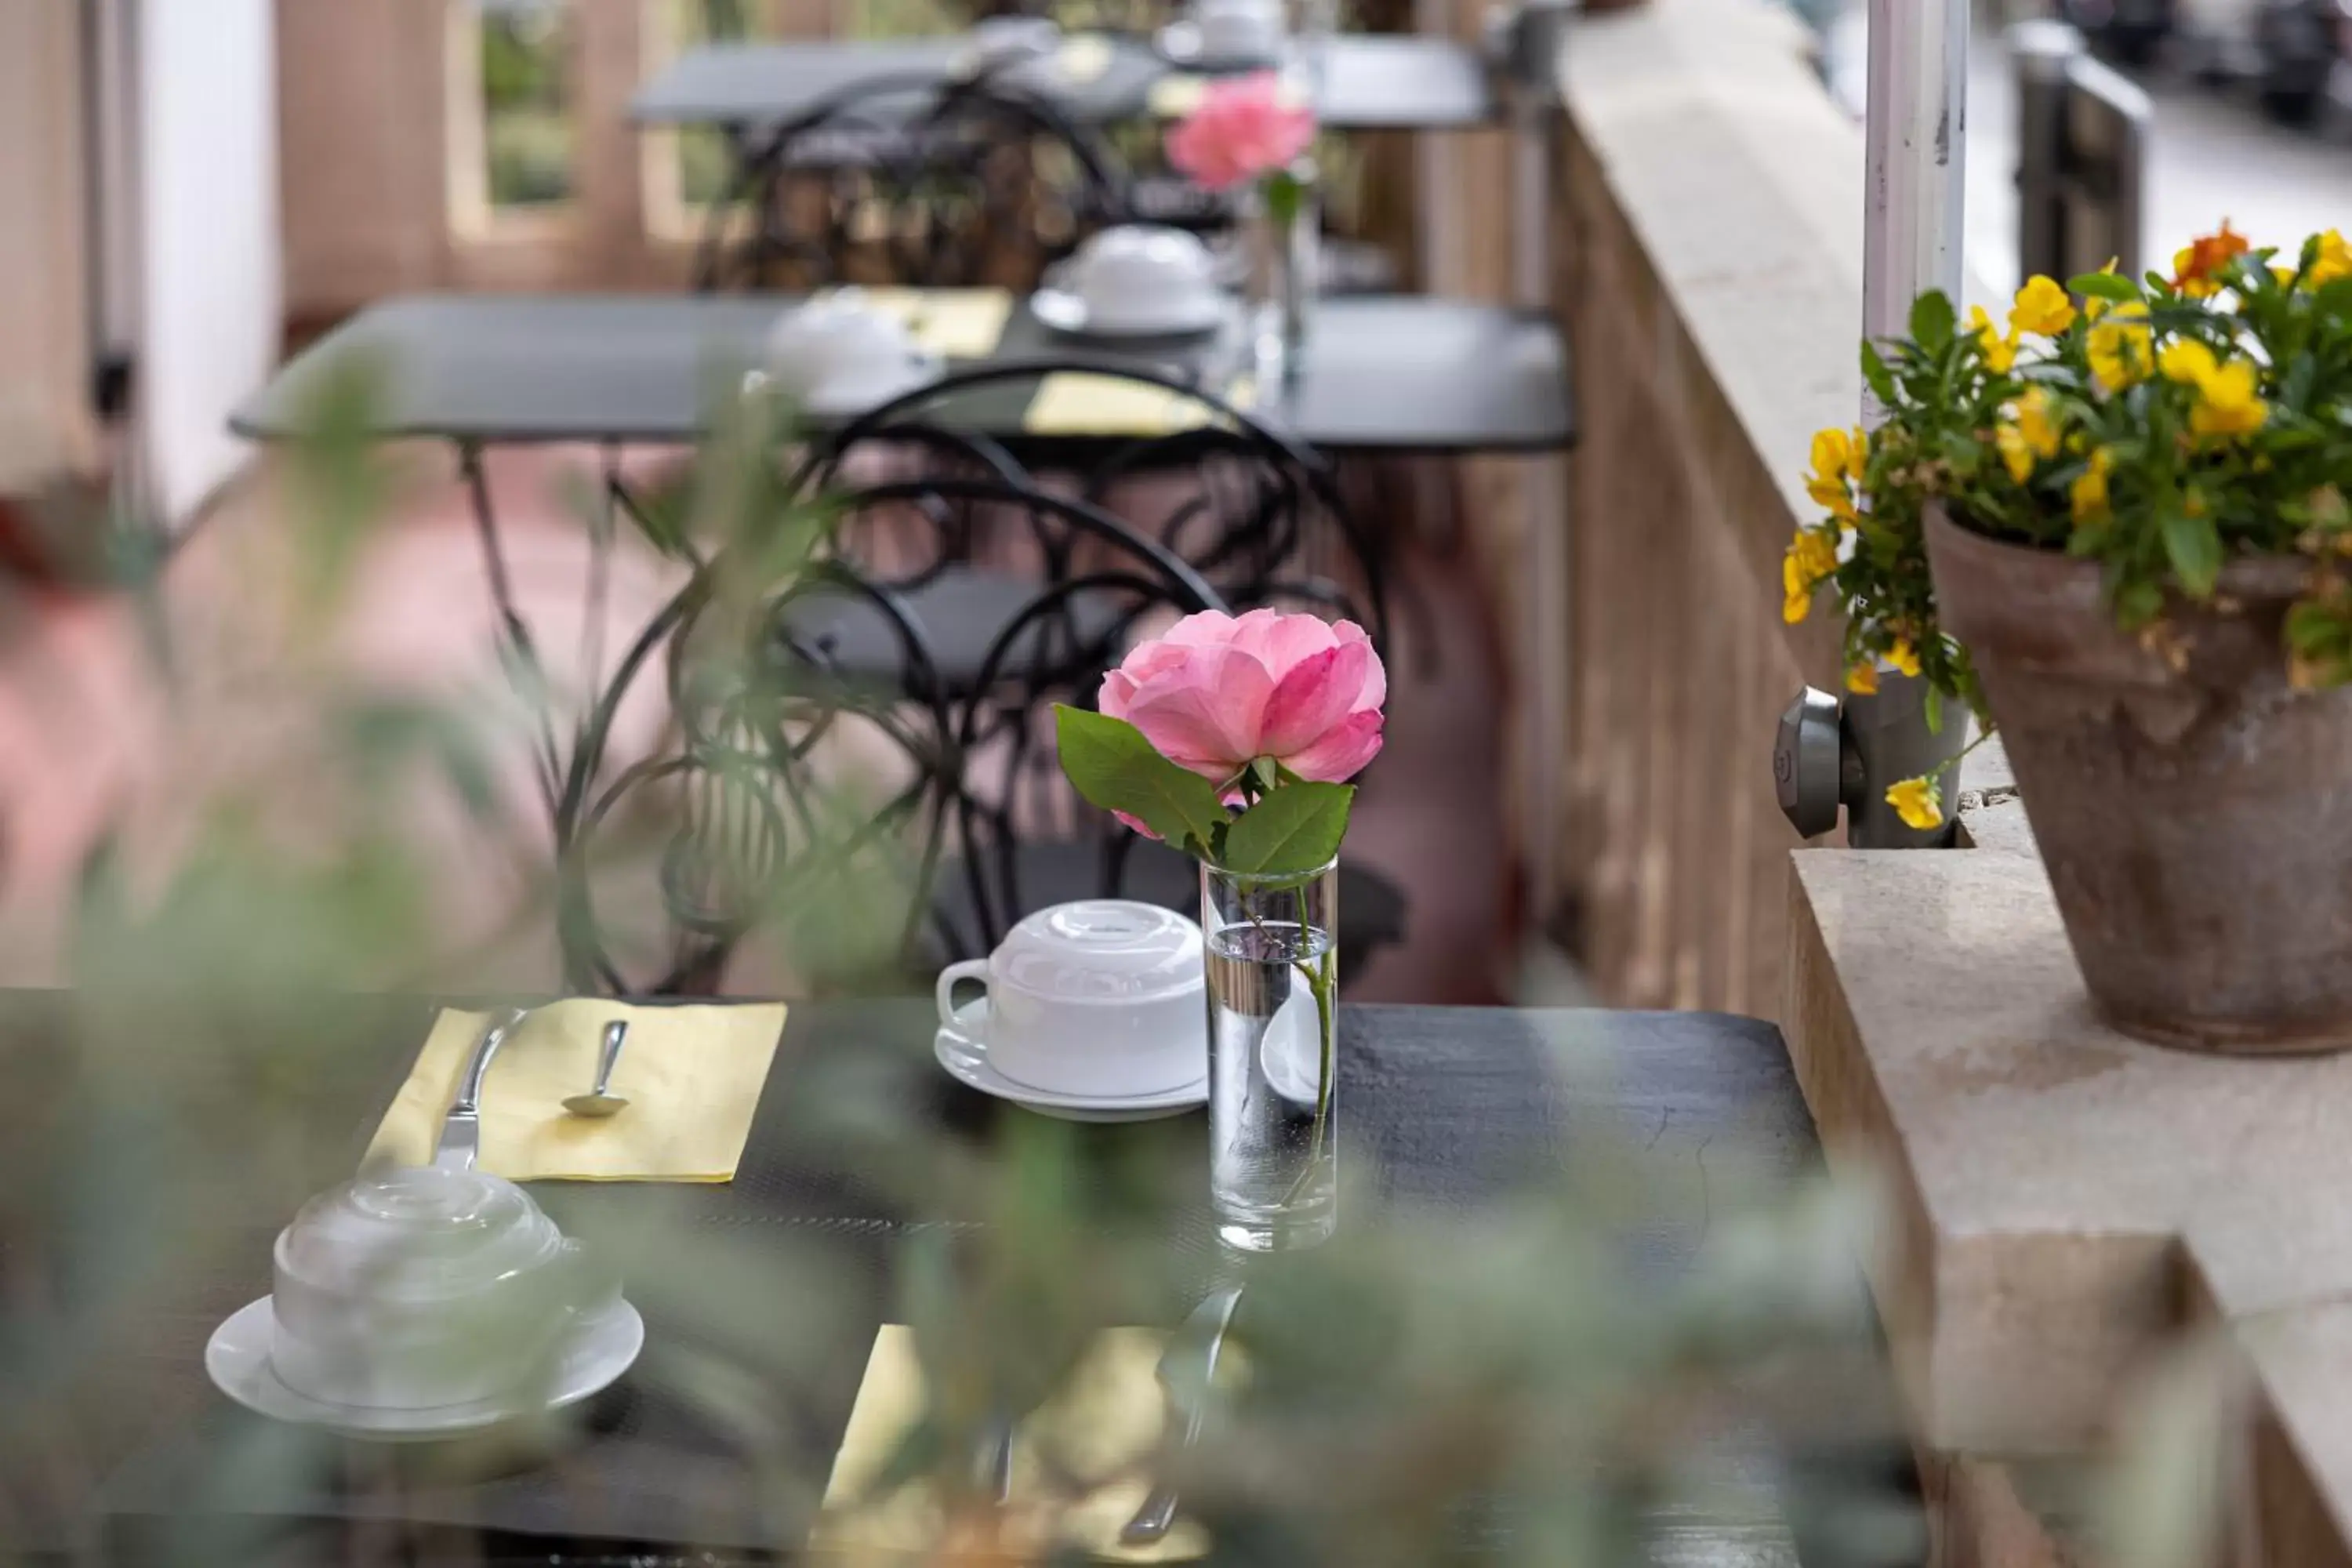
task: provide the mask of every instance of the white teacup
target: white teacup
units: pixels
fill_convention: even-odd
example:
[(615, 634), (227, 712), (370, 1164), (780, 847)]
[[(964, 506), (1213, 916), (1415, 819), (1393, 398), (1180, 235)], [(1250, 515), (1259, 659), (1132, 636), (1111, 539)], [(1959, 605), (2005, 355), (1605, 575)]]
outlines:
[(1197, 1081), (1205, 1076), (1207, 1049), (1202, 933), (1194, 921), (1154, 905), (1123, 900), (1092, 900), (1058, 905), (1032, 914), (1014, 926), (991, 957), (950, 965), (938, 977), (937, 1004), (942, 1024), (960, 1029), (952, 992), (960, 983), (981, 982), (989, 996), (983, 1029), (989, 1062), (1000, 1075), (1024, 1087), (1065, 1095), (1121, 1097), (1162, 1093)]
[(1286, 36), (1281, 0), (1196, 0), (1192, 14), (1203, 56), (1211, 59), (1263, 59), (1278, 54)]
[(806, 405), (838, 408), (884, 402), (936, 374), (936, 358), (918, 345), (900, 318), (872, 307), (860, 289), (846, 287), (802, 305), (780, 317), (770, 331), (767, 345), (769, 373), (779, 386)]
[(557, 1342), (579, 1316), (613, 1300), (614, 1289), (520, 1186), (487, 1173), (424, 1166), (369, 1173), (310, 1199), (278, 1237), (274, 1247), (272, 1370), (288, 1387), (312, 1399), (342, 1405), (413, 1410), (470, 1403), (516, 1392), (543, 1368)]
[(1211, 252), (1197, 236), (1176, 227), (1124, 224), (1098, 231), (1079, 248), (1063, 277), (1063, 285), (1084, 303), (1089, 329), (1132, 332), (1195, 331), (1223, 308)]

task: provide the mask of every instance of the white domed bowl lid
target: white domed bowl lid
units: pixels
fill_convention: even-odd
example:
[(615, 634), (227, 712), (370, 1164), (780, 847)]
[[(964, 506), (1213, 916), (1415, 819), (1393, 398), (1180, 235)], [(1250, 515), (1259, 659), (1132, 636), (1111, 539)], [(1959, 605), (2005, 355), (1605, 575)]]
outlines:
[(1153, 1001), (1202, 987), (1203, 942), (1200, 927), (1186, 917), (1158, 906), (1129, 900), (1101, 900), (1060, 904), (1034, 913), (1016, 923), (992, 958), (993, 982), (1062, 1001), (1125, 1004)]
[(469, 1294), (546, 1262), (565, 1245), (559, 1228), (517, 1184), (488, 1173), (427, 1166), (372, 1172), (309, 1199), (275, 1242), (274, 1260), (282, 1276), (321, 1289), (407, 1300), (429, 1300)]

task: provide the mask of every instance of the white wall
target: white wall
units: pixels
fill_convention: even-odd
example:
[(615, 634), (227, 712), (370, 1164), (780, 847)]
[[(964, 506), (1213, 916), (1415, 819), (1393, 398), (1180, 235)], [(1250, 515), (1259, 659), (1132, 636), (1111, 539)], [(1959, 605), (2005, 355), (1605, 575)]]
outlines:
[(146, 350), (142, 388), (157, 500), (172, 519), (181, 520), (250, 454), (225, 427), (230, 410), (265, 381), (278, 359), (283, 317), (274, 0), (145, 0), (142, 9), (143, 297)]

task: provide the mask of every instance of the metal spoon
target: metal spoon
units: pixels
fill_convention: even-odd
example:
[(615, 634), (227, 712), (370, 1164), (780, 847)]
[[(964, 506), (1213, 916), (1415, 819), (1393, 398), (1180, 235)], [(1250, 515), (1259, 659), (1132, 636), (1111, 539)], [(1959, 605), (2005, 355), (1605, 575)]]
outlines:
[(629, 1026), (625, 1020), (614, 1020), (605, 1026), (594, 1087), (589, 1093), (567, 1097), (562, 1102), (563, 1109), (571, 1114), (590, 1119), (602, 1119), (613, 1116), (631, 1103), (626, 1098), (608, 1093), (608, 1086)]

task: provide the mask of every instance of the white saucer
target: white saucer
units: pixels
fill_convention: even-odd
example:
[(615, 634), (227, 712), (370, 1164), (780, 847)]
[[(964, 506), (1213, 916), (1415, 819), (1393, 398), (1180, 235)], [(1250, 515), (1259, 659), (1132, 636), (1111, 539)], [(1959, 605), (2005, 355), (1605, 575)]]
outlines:
[[(267, 1296), (240, 1310), (217, 1328), (205, 1349), (205, 1367), (216, 1387), (243, 1406), (275, 1419), (322, 1427), (346, 1436), (380, 1441), (415, 1442), (449, 1437), (494, 1426), (518, 1414), (508, 1400), (494, 1399), (423, 1409), (398, 1410), (344, 1405), (314, 1400), (288, 1387), (275, 1373), (268, 1356), (275, 1326), (271, 1300)], [(606, 1388), (633, 1364), (644, 1345), (644, 1324), (636, 1310), (624, 1300), (577, 1325), (560, 1347), (547, 1411), (569, 1406)]]
[(1107, 339), (1185, 337), (1201, 335), (1218, 329), (1229, 317), (1229, 302), (1220, 294), (1211, 292), (1192, 310), (1148, 319), (1097, 320), (1085, 299), (1072, 290), (1046, 287), (1031, 295), (1030, 310), (1046, 326), (1063, 333)]
[(940, 354), (919, 349), (902, 364), (886, 366), (838, 377), (809, 390), (799, 401), (808, 413), (829, 418), (847, 418), (861, 415), (940, 379), (945, 363)]
[(1208, 1103), (1207, 1076), (1173, 1089), (1137, 1096), (1066, 1095), (1034, 1089), (1005, 1078), (988, 1062), (984, 1024), (988, 1001), (981, 995), (957, 1008), (955, 1026), (941, 1026), (935, 1036), (935, 1053), (942, 1068), (960, 1081), (982, 1092), (1043, 1114), (1074, 1121), (1112, 1123), (1156, 1120), (1186, 1113)]

